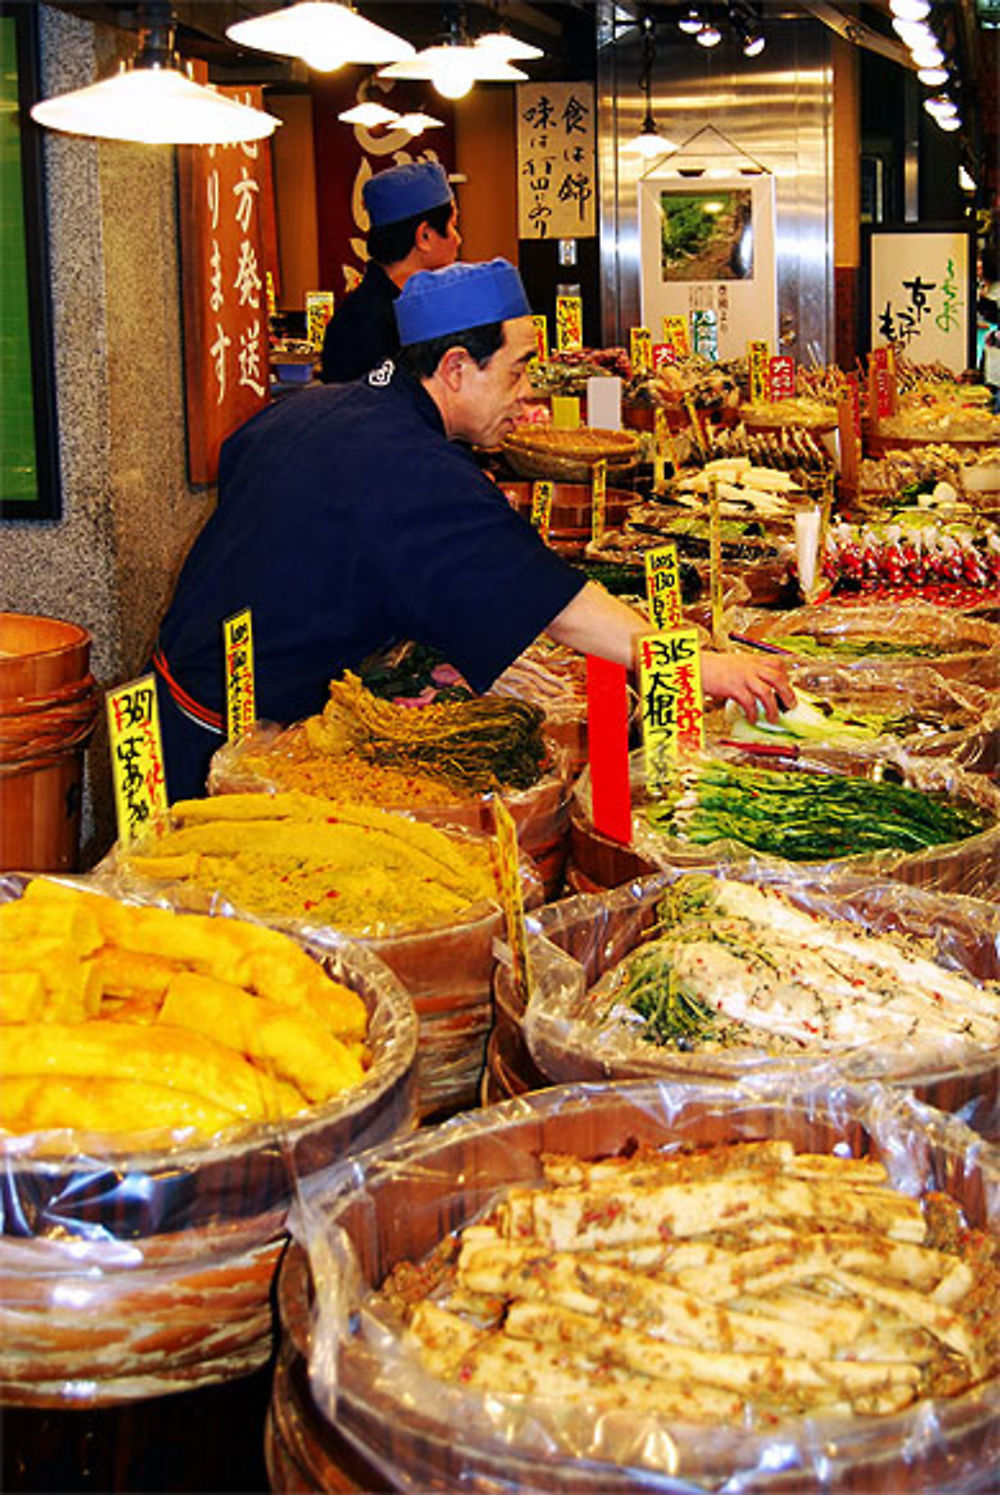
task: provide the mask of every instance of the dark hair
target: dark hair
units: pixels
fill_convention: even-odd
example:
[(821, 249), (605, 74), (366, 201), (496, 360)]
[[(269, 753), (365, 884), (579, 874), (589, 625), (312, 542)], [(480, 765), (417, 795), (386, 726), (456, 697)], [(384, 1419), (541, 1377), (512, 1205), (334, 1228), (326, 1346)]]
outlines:
[(440, 236), (445, 236), (455, 209), (454, 201), (450, 200), (438, 206), (419, 212), (399, 221), (379, 226), (370, 225), (366, 238), (366, 246), (370, 258), (383, 265), (391, 265), (405, 259), (415, 246), (417, 230), (424, 221)]
[(431, 378), (448, 349), (456, 347), (464, 348), (480, 368), (484, 367), (504, 343), (503, 322), (493, 322), (447, 334), (402, 347), (398, 355), (398, 364), (417, 379)]

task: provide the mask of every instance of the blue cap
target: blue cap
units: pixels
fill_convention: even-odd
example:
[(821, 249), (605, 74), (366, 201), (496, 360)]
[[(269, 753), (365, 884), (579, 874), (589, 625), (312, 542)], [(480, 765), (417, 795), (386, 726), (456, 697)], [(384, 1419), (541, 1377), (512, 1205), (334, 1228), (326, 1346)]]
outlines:
[(400, 295), (393, 304), (402, 346), (406, 346), (480, 326), (529, 315), (531, 311), (518, 271), (506, 260), (499, 257), (485, 263), (456, 263), (438, 270), (417, 272), (407, 280)]
[(378, 173), (367, 180), (362, 187), (363, 200), (372, 227), (380, 227), (400, 221), (452, 202), (453, 196), (445, 171), (439, 162), (406, 163)]

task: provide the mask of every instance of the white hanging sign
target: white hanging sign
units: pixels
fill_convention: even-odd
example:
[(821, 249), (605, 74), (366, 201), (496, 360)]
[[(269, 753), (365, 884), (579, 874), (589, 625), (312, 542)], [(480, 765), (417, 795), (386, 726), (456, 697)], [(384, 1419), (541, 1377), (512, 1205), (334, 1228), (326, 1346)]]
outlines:
[(575, 239), (595, 236), (597, 183), (595, 101), (593, 84), (585, 82), (516, 84), (518, 199), (518, 237), (525, 239)]

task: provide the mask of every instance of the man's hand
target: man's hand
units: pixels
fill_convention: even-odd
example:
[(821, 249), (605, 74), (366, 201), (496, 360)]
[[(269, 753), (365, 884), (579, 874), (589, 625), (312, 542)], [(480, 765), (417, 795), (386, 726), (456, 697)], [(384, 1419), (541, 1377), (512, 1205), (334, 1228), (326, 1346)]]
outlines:
[(758, 702), (762, 704), (769, 721), (776, 722), (780, 704), (788, 709), (795, 705), (796, 697), (788, 680), (786, 666), (772, 658), (761, 658), (739, 654), (704, 651), (701, 656), (703, 691), (716, 698), (731, 698), (739, 704), (750, 721), (756, 721), (758, 716)]

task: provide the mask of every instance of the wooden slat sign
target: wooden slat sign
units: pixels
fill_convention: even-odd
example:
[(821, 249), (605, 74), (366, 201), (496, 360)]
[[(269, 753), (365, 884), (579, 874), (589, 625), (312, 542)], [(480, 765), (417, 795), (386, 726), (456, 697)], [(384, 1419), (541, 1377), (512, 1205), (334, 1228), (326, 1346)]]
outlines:
[(249, 733), (256, 719), (254, 653), (251, 609), (247, 608), (223, 621), (226, 677), (227, 733), (229, 742), (237, 742)]
[[(226, 437), (267, 403), (269, 376), (266, 276), (270, 269), (271, 237), (265, 226), (273, 219), (270, 142), (250, 141), (231, 145), (191, 146), (178, 149), (181, 263), (183, 297), (189, 481), (206, 484), (216, 480), (220, 447)], [(260, 88), (220, 89), (226, 95), (260, 109), (262, 97)]]

